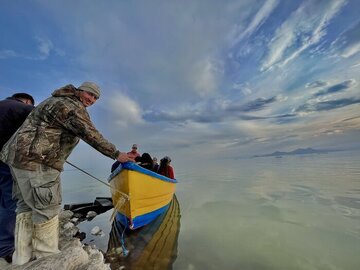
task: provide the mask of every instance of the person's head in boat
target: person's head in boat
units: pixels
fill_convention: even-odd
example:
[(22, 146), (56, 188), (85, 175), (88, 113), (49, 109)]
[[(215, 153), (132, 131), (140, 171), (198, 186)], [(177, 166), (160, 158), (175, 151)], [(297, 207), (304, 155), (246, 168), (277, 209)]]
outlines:
[(163, 164), (167, 163), (165, 164), (170, 164), (171, 160), (171, 158), (167, 156), (166, 156), (161, 159), (161, 163), (165, 163)]
[(170, 165), (171, 161), (171, 158), (167, 156), (166, 156), (161, 159), (160, 164), (158, 171), (158, 173), (167, 177), (174, 179), (174, 172), (172, 166)]
[(153, 161), (149, 153), (143, 153), (141, 157), (141, 163), (147, 163), (152, 164), (153, 162)]
[(153, 170), (154, 172), (158, 172), (159, 168), (159, 164), (157, 158), (158, 157), (153, 157)]
[(157, 157), (153, 157), (153, 164), (155, 164), (153, 165), (158, 164), (158, 162)]
[(149, 153), (143, 153), (141, 157), (141, 161), (140, 166), (141, 166), (147, 169), (152, 170), (153, 168), (153, 161)]
[(131, 152), (136, 153), (138, 148), (138, 145), (137, 144), (133, 144), (131, 150)]
[(138, 146), (137, 144), (133, 144), (131, 149), (132, 150), (127, 153), (129, 157), (133, 158), (134, 160), (136, 157), (140, 157), (142, 155), (136, 150), (138, 150)]

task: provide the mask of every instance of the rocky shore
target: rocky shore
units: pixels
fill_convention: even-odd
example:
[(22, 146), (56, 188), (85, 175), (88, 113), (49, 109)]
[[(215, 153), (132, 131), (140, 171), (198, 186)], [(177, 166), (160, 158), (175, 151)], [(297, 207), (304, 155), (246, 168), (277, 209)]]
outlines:
[(74, 236), (79, 235), (79, 230), (77, 226), (78, 220), (70, 210), (63, 210), (59, 216), (59, 222), (60, 232), (59, 245), (60, 253), (50, 256), (29, 262), (21, 266), (16, 266), (8, 264), (3, 260), (0, 261), (0, 270), (48, 270), (52, 269), (73, 270), (106, 270), (110, 269), (109, 265), (104, 263), (104, 256), (96, 247), (82, 244), (79, 238)]

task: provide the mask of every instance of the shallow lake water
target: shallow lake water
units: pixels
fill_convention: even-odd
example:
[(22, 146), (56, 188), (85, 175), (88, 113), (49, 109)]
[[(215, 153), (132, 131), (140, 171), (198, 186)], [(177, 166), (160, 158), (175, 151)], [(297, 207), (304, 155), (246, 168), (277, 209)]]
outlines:
[[(360, 265), (360, 152), (336, 152), (327, 154), (276, 157), (215, 161), (204, 163), (194, 162), (194, 167), (181, 168), (174, 165), (178, 182), (176, 194), (180, 207), (180, 226), (175, 249), (176, 255), (172, 262), (172, 268), (181, 270), (212, 269), (226, 269), (277, 270), (281, 269), (358, 270)], [(109, 196), (109, 189), (100, 183), (90, 182), (77, 172), (65, 171), (62, 177), (64, 203), (90, 202), (97, 196)], [(90, 222), (80, 223), (80, 229), (87, 233), (86, 243), (94, 244), (106, 253), (108, 245), (111, 225), (109, 220), (112, 214), (112, 210), (98, 216)], [(99, 226), (105, 233), (101, 236), (92, 236), (89, 232), (93, 226)]]

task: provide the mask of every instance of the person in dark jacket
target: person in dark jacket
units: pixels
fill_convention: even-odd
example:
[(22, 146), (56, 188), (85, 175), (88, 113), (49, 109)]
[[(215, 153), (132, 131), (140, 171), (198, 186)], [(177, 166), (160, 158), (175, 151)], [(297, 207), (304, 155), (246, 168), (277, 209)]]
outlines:
[[(12, 197), (12, 189), (13, 181), (9, 166), (0, 161), (0, 257), (4, 259), (9, 263), (11, 263), (14, 249), (14, 234), (16, 215), (15, 211), (16, 207), (16, 202)], [(26, 93), (17, 93), (9, 97), (0, 101), (0, 150), (3, 146), (23, 123), (34, 107), (34, 100), (32, 96)]]
[(85, 82), (77, 88), (70, 84), (54, 91), (50, 97), (38, 105), (27, 118), (23, 124), (4, 146), (0, 154), (0, 159), (9, 165), (14, 179), (14, 193), (17, 199), (15, 233), (15, 250), (13, 256), (13, 264), (21, 265), (29, 261), (34, 257), (37, 259), (58, 253), (59, 229), (59, 221), (58, 216), (62, 200), (60, 175), (66, 160), (81, 139), (85, 142), (104, 155), (121, 162), (134, 161), (124, 152), (120, 152), (115, 145), (106, 140), (93, 124), (86, 108), (92, 105), (100, 98), (100, 88), (94, 82)]
[(149, 153), (143, 153), (140, 160), (140, 164), (139, 165), (144, 168), (152, 171), (153, 169), (153, 161)]

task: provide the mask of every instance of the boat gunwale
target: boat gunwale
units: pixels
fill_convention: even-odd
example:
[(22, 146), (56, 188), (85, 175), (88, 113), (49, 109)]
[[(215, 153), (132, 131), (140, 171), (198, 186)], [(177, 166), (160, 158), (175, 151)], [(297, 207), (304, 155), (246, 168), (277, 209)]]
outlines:
[(134, 171), (145, 174), (151, 177), (167, 182), (175, 184), (179, 182), (175, 179), (172, 179), (165, 176), (159, 174), (150, 170), (144, 168), (133, 162), (127, 162), (123, 163), (120, 163), (118, 167), (112, 172), (108, 178), (108, 182), (109, 182), (120, 173), (122, 172), (120, 171), (127, 170)]

